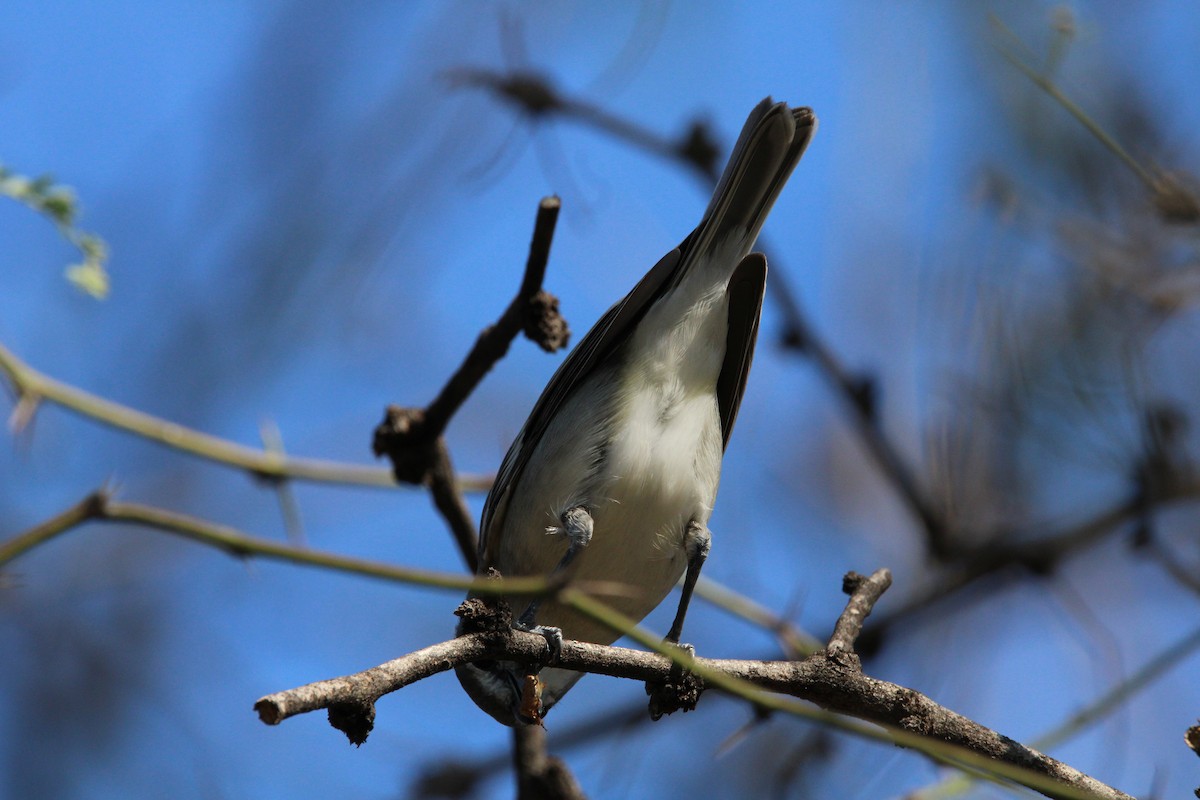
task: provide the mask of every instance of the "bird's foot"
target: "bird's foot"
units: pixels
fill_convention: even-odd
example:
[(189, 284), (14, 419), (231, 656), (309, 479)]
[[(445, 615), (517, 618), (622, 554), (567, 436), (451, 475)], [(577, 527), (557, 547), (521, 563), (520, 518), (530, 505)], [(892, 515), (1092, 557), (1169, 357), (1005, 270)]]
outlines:
[[(649, 714), (655, 722), (665, 715), (680, 710), (687, 712), (696, 708), (701, 694), (706, 687), (703, 680), (685, 668), (678, 662), (673, 662), (668, 675), (663, 681), (646, 681), (646, 691), (649, 696)], [(689, 658), (694, 658), (695, 649), (692, 645), (675, 643), (674, 646), (685, 652)]]

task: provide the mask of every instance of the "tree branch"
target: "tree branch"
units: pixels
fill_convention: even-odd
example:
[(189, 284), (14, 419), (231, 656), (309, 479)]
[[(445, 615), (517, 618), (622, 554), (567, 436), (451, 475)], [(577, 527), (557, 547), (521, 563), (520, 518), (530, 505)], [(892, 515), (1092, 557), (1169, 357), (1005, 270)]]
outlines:
[[(325, 460), (289, 457), (283, 454), (240, 444), (192, 429), (117, 403), (55, 379), (32, 368), (0, 343), (0, 372), (6, 376), (18, 399), (9, 427), (19, 431), (30, 422), (37, 406), (45, 400), (87, 418), (204, 459), (247, 471), (256, 477), (271, 480), (293, 479), (364, 487), (395, 488), (395, 481), (387, 469)], [(469, 490), (487, 489), (490, 479), (467, 476), (461, 483)]]
[[(88, 521), (132, 523), (174, 534), (221, 550), (238, 557), (259, 557), (404, 583), (473, 593), (486, 596), (517, 595), (532, 597), (551, 594), (558, 590), (558, 584), (541, 578), (488, 579), (406, 567), (299, 547), (286, 543), (254, 536), (195, 517), (147, 505), (115, 501), (106, 488), (89, 495), (69, 509), (0, 544), (0, 568), (27, 552)], [(592, 590), (608, 593), (627, 591), (626, 587), (609, 584), (592, 584)]]
[[(558, 595), (559, 601), (662, 651), (651, 652), (566, 640), (555, 667), (644, 681), (665, 681), (676, 662), (711, 686), (743, 698), (756, 705), (810, 718), (860, 736), (912, 748), (944, 763), (980, 770), (1036, 789), (1049, 797), (1132, 799), (1070, 767), (945, 708), (916, 691), (864, 675), (847, 655), (857, 629), (891, 579), (885, 569), (866, 579), (849, 581), (852, 595), (831, 639), (830, 650), (796, 661), (719, 660), (692, 657), (669, 646), (620, 615), (569, 587)], [(507, 660), (535, 667), (544, 664), (548, 649), (544, 637), (515, 629), (468, 634), (424, 649), (363, 672), (265, 696), (254, 704), (261, 720), (272, 725), (300, 713), (325, 708), (339, 711), (330, 722), (359, 745), (373, 724), (375, 703), (381, 696), (430, 675), (477, 660)], [(788, 695), (816, 703), (824, 712), (773, 695)], [(885, 726), (883, 730), (844, 718), (843, 714)], [(348, 708), (355, 710), (351, 726), (342, 712)]]
[(450, 460), (442, 438), (449, 421), (494, 365), (506, 354), (513, 339), (522, 331), (545, 351), (553, 352), (566, 346), (570, 332), (564, 319), (558, 314), (558, 299), (541, 289), (561, 203), (557, 197), (549, 196), (540, 201), (522, 282), (516, 294), (497, 322), (482, 331), (468, 354), (431, 403), (425, 409), (394, 406), (387, 407), (383, 421), (375, 429), (372, 447), (375, 455), (389, 457), (395, 478), (401, 482), (430, 486), (437, 508), (447, 521), (466, 565), (472, 573), (477, 571), (477, 533), (459, 493)]
[(836, 660), (843, 657), (854, 655), (854, 645), (862, 629), (863, 624), (884, 592), (891, 586), (892, 578), (889, 570), (881, 569), (871, 576), (867, 577), (854, 572), (847, 573), (843, 579), (843, 591), (851, 597), (838, 620), (826, 650), (827, 655)]
[(569, 340), (569, 329), (557, 310), (557, 299), (545, 292), (542, 287), (561, 203), (557, 196), (547, 196), (540, 201), (522, 282), (517, 293), (496, 323), (482, 331), (473, 348), (437, 396), (425, 410), (426, 435), (440, 435), (452, 417), (496, 363), (506, 354), (513, 339), (522, 332), (546, 352), (554, 352), (565, 347)]
[(517, 776), (517, 800), (585, 800), (586, 796), (572, 774), (563, 761), (547, 752), (545, 728), (539, 726), (519, 726), (513, 729), (513, 762)]
[[(1185, 659), (1200, 649), (1200, 628), (1153, 657), (1136, 672), (1114, 686), (1050, 731), (1039, 736), (1033, 741), (1033, 746), (1042, 749), (1052, 748), (1068, 740), (1095, 722), (1111, 714), (1134, 695), (1151, 684)], [(938, 800), (961, 794), (968, 790), (975, 781), (968, 775), (955, 775), (907, 795), (905, 800)]]
[[(1038, 536), (1029, 531), (1005, 531), (992, 534), (988, 543), (958, 555), (956, 563), (943, 572), (940, 578), (876, 620), (863, 635), (863, 649), (874, 650), (893, 627), (942, 602), (986, 576), (1012, 569), (1023, 569), (1034, 574), (1044, 575), (1052, 571), (1068, 556), (1081, 552), (1101, 541), (1120, 526), (1136, 519), (1145, 512), (1143, 499), (1134, 497), (1057, 532)], [(1154, 500), (1156, 505), (1200, 498), (1200, 480), (1194, 476), (1178, 476), (1161, 486)]]

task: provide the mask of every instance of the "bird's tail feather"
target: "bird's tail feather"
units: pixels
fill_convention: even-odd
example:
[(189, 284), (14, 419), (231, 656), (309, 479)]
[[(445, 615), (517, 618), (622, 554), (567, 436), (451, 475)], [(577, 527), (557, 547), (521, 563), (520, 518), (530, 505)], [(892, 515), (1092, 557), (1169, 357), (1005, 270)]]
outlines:
[(774, 103), (767, 97), (750, 113), (717, 186), (703, 220), (694, 235), (693, 252), (707, 252), (712, 245), (725, 242), (730, 236), (743, 237), (748, 252), (781, 189), (802, 155), (817, 127), (816, 117), (809, 107), (791, 109), (784, 103)]

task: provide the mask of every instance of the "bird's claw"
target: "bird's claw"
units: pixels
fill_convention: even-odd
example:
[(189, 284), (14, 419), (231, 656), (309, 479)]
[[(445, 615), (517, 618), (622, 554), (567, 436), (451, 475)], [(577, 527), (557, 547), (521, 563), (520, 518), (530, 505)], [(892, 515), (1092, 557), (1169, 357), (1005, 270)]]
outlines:
[(549, 626), (527, 624), (519, 620), (514, 627), (520, 630), (542, 636), (546, 642), (548, 650), (548, 655), (544, 663), (548, 665), (557, 662), (562, 652), (564, 639), (561, 628)]

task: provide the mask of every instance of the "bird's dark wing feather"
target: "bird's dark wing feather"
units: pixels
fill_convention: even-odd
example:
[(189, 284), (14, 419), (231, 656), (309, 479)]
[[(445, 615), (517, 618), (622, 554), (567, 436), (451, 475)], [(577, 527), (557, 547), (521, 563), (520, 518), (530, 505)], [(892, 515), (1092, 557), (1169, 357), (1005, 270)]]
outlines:
[(750, 253), (737, 265), (727, 289), (728, 309), (728, 323), (725, 358), (717, 381), (717, 396), (723, 436), (723, 447), (727, 446), (743, 395), (754, 352), (764, 293), (767, 268), (766, 259), (761, 253)]

